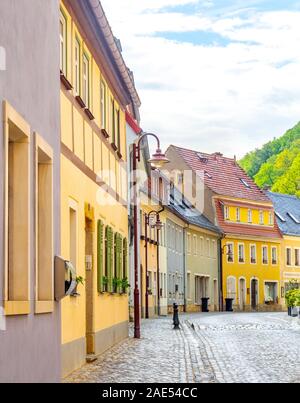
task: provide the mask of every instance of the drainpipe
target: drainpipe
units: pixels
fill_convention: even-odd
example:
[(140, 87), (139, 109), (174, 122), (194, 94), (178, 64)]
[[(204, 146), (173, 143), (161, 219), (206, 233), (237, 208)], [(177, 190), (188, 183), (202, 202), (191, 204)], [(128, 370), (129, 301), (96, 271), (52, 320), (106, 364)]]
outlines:
[(187, 226), (188, 227), (183, 227), (183, 251), (184, 275), (184, 312), (187, 312), (187, 277), (187, 272), (186, 253), (186, 229), (189, 227)]
[(223, 312), (223, 303), (224, 305), (223, 296), (223, 256), (222, 239), (226, 238), (225, 237), (224, 235), (218, 240), (218, 244), (219, 254), (218, 252), (219, 258), (219, 262), (218, 267), (219, 265), (219, 311), (222, 312)]
[(160, 264), (159, 260), (160, 258), (159, 251), (160, 239), (159, 235), (160, 231), (161, 230), (157, 229), (157, 301), (158, 315), (159, 317), (161, 313), (160, 306)]
[(146, 286), (145, 295), (145, 318), (148, 319), (149, 317), (149, 297), (148, 286), (149, 288), (148, 279), (148, 233), (147, 229), (148, 225), (147, 220), (147, 214), (145, 214), (145, 288)]

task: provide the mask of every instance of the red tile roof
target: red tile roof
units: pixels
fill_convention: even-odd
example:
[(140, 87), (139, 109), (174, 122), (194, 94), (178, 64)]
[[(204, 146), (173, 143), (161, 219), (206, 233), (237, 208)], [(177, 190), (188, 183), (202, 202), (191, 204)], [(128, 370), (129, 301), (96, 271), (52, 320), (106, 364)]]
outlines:
[(224, 233), (229, 234), (241, 235), (245, 236), (270, 238), (275, 239), (281, 238), (281, 234), (275, 219), (274, 227), (262, 226), (246, 224), (234, 223), (225, 221), (224, 218), (222, 209), (221, 204), (222, 200), (216, 199), (215, 202), (217, 222), (218, 222), (218, 226), (222, 229)]
[[(187, 165), (194, 171), (200, 171), (204, 172), (204, 182), (212, 191), (219, 195), (271, 203), (271, 201), (268, 197), (254, 182), (237, 163), (234, 159), (225, 157), (221, 153), (207, 154), (175, 146), (171, 146), (176, 150), (178, 154), (182, 157)], [(248, 188), (241, 180), (242, 178), (249, 186)]]

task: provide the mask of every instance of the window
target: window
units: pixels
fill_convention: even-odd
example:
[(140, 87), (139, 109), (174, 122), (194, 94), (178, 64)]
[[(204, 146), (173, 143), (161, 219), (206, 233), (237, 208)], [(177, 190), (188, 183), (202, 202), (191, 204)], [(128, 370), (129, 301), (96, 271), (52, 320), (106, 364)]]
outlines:
[(252, 210), (250, 209), (248, 209), (248, 223), (252, 223)]
[(106, 104), (107, 100), (106, 89), (106, 84), (101, 79), (100, 88), (100, 99), (101, 117), (101, 128), (106, 130), (107, 128), (107, 121), (106, 123), (107, 115), (107, 108)]
[(240, 208), (236, 208), (236, 221), (239, 222), (240, 220)]
[(287, 248), (286, 251), (286, 264), (287, 266), (291, 266), (292, 264), (292, 252), (291, 248)]
[(286, 222), (286, 221), (280, 213), (276, 212), (275, 211), (275, 215), (281, 220), (279, 221), (285, 222)]
[(89, 66), (89, 60), (88, 58), (84, 53), (83, 58), (83, 100), (87, 108), (89, 108)]
[(245, 262), (244, 249), (244, 244), (239, 244), (238, 247), (239, 259), (239, 263), (243, 263)]
[(187, 250), (188, 254), (191, 254), (191, 234), (188, 233), (187, 236)]
[(178, 185), (182, 185), (183, 183), (183, 175), (184, 177), (183, 173), (179, 173), (177, 176), (177, 181)]
[(259, 214), (259, 224), (262, 225), (264, 224), (264, 215), (263, 211), (260, 211)]
[(37, 247), (36, 264), (36, 278), (37, 282), (36, 289), (36, 305), (35, 309), (36, 313), (53, 312), (53, 182), (53, 152), (50, 146), (43, 141), (41, 137), (36, 134), (36, 221), (36, 243)]
[(81, 46), (79, 41), (76, 37), (75, 42), (75, 48), (74, 55), (75, 59), (74, 64), (75, 72), (75, 91), (77, 95), (80, 95), (80, 71), (81, 50)]
[(269, 224), (270, 226), (274, 225), (274, 216), (273, 212), (269, 212)]
[(293, 213), (288, 212), (287, 214), (296, 224), (300, 224), (299, 218), (298, 220), (295, 216), (296, 215), (291, 214)]
[(242, 179), (240, 179), (243, 185), (248, 188), (252, 188), (251, 187), (246, 180)]
[(232, 263), (234, 262), (234, 252), (233, 243), (228, 243), (227, 246), (227, 262)]
[(187, 273), (187, 298), (190, 299), (191, 299), (191, 274), (189, 273)]
[(60, 69), (65, 76), (67, 75), (66, 67), (67, 63), (66, 61), (67, 57), (67, 21), (62, 11), (60, 13)]
[(4, 113), (3, 117), (4, 125), (4, 150), (5, 194), (4, 234), (5, 240), (4, 244), (5, 264), (5, 290), (4, 307), (6, 315), (27, 314), (30, 312), (29, 292), (30, 270), (30, 186), (30, 174), (29, 170), (30, 152), (30, 127), (18, 113), (6, 102), (4, 102)]
[(70, 235), (69, 240), (69, 257), (70, 261), (75, 269), (77, 268), (77, 210), (74, 203), (73, 202), (69, 209), (69, 231)]
[(207, 257), (210, 257), (211, 256), (210, 239), (208, 239), (206, 240), (207, 248), (207, 252), (206, 250), (207, 254)]
[(111, 129), (111, 140), (113, 144), (116, 144), (115, 131), (115, 108), (114, 101), (111, 97), (110, 107), (110, 111), (111, 115), (110, 119)]
[(256, 264), (257, 259), (256, 256), (256, 245), (251, 245), (250, 248), (250, 254), (251, 262), (252, 264)]
[(227, 298), (232, 298), (233, 300), (233, 304), (235, 304), (236, 296), (236, 279), (237, 278), (229, 276), (231, 277), (227, 277), (226, 283), (227, 287)]
[(300, 249), (296, 248), (298, 249), (295, 249), (295, 266), (300, 266)]
[(268, 264), (268, 248), (267, 246), (263, 246), (262, 249), (262, 260), (263, 264)]
[(202, 257), (204, 253), (204, 241), (203, 237), (200, 237), (200, 245), (199, 250)]
[(277, 247), (272, 247), (272, 264), (275, 265), (277, 264)]
[(120, 151), (121, 144), (120, 133), (120, 113), (119, 109), (115, 108), (115, 112), (114, 117), (115, 121), (114, 125), (115, 129), (115, 143), (119, 151)]
[(216, 241), (214, 240), (212, 240), (212, 257), (215, 258), (216, 258), (217, 254), (216, 245)]
[(98, 292), (104, 292), (103, 275), (104, 275), (103, 270), (103, 264), (104, 258), (103, 251), (104, 231), (104, 225), (102, 221), (98, 219), (97, 224), (97, 286)]
[(197, 247), (197, 236), (195, 235), (193, 235), (193, 251), (194, 255), (197, 255), (198, 254)]
[(227, 206), (225, 206), (224, 210), (224, 214), (225, 220), (229, 220), (229, 207)]

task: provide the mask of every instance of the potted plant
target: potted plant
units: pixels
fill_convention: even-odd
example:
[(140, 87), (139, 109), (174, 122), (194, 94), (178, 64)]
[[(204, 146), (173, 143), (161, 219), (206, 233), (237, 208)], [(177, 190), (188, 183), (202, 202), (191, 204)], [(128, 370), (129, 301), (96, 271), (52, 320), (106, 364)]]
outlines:
[(123, 293), (126, 293), (128, 289), (129, 287), (130, 289), (130, 285), (127, 278), (128, 277), (124, 278), (121, 281), (121, 288)]
[(267, 296), (269, 297), (266, 297), (265, 302), (266, 305), (270, 305), (274, 303), (274, 301), (272, 297), (271, 296)]
[(289, 289), (291, 290), (287, 291), (285, 296), (286, 302), (288, 309), (288, 314), (291, 316), (297, 316), (298, 314), (298, 309), (296, 308), (300, 306), (300, 290), (298, 289)]
[(122, 285), (122, 280), (119, 278), (115, 277), (115, 279), (114, 277), (112, 282), (113, 286), (113, 293), (116, 293), (118, 290)]
[(103, 276), (102, 279), (102, 283), (104, 292), (107, 292), (108, 284), (109, 281), (107, 276)]
[(77, 292), (78, 285), (80, 284), (84, 286), (85, 282), (85, 279), (81, 276), (76, 276), (76, 288), (74, 290), (71, 295), (73, 297), (77, 297), (81, 295)]

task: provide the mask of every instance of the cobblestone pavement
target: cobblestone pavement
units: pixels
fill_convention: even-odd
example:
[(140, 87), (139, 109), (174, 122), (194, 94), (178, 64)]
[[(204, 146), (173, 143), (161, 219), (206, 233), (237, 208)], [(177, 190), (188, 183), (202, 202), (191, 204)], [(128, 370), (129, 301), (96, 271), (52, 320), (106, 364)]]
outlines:
[(300, 327), (293, 322), (289, 321), (286, 314), (280, 313), (212, 313), (208, 314), (199, 314), (181, 315), (181, 331), (172, 330), (172, 321), (171, 317), (142, 321), (142, 340), (136, 340), (131, 337), (124, 342), (114, 347), (101, 356), (96, 362), (85, 366), (67, 378), (65, 382), (95, 382), (138, 383), (142, 382), (175, 383), (236, 383), (285, 382), (300, 383)]

